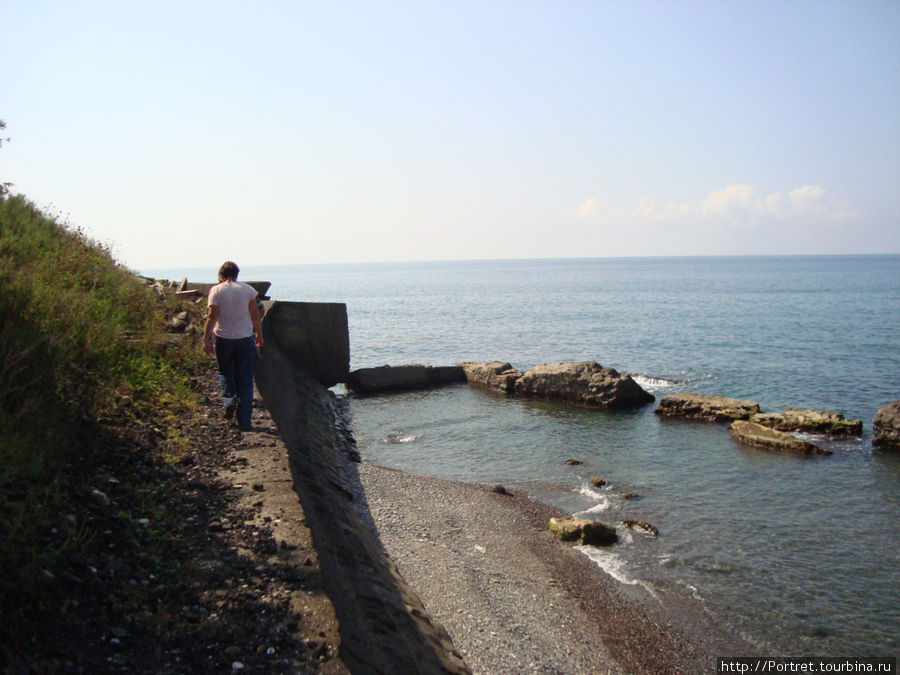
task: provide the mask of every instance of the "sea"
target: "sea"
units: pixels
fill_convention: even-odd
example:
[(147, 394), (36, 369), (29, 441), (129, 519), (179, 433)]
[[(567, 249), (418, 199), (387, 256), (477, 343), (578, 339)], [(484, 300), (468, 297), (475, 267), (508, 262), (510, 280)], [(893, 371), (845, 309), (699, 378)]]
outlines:
[[(658, 399), (682, 390), (754, 400), (767, 412), (796, 407), (833, 410), (864, 422), (863, 437), (837, 440), (807, 437), (834, 452), (831, 456), (803, 457), (741, 445), (722, 424), (666, 419), (654, 414), (655, 403), (632, 411), (602, 411), (500, 396), (463, 385), (372, 397), (348, 396), (353, 431), (363, 458), (372, 463), (436, 477), (518, 489), (570, 513), (617, 525), (620, 542), (612, 547), (578, 549), (625, 589), (653, 605), (685, 604), (759, 653), (788, 656), (900, 656), (900, 454), (872, 448), (872, 421), (880, 406), (900, 398), (900, 255), (806, 256), (495, 260), (245, 267), (241, 280), (271, 280), (270, 296), (276, 300), (347, 303), (352, 368), (407, 364), (452, 365), (462, 361), (503, 360), (523, 371), (538, 363), (591, 360), (627, 373)], [(215, 269), (147, 270), (156, 278), (214, 281)], [(658, 537), (623, 527), (624, 519), (642, 520), (658, 528)], [(607, 483), (595, 488), (592, 477)]]

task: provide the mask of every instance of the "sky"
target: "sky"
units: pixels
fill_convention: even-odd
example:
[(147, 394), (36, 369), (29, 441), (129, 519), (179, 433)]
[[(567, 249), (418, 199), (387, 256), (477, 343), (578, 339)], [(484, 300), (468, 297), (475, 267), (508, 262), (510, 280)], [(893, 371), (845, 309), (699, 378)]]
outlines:
[(0, 0), (0, 118), (8, 123), (0, 153), (0, 176), (39, 207), (111, 248), (118, 260), (133, 269), (215, 266), (228, 258), (247, 265), (420, 260), (703, 255), (900, 253), (900, 2), (864, 0), (573, 1), (343, 1), (169, 2)]

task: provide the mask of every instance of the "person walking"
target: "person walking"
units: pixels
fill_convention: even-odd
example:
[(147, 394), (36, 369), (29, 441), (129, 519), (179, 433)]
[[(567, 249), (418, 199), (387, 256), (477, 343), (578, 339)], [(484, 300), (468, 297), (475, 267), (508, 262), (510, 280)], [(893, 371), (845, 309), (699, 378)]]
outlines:
[(225, 261), (218, 272), (219, 283), (211, 288), (208, 297), (208, 310), (204, 330), (204, 350), (217, 358), (218, 374), (224, 400), (226, 419), (231, 419), (237, 412), (237, 424), (242, 431), (252, 430), (253, 371), (258, 349), (264, 346), (256, 290), (247, 284), (237, 282), (239, 271), (237, 264), (231, 261)]

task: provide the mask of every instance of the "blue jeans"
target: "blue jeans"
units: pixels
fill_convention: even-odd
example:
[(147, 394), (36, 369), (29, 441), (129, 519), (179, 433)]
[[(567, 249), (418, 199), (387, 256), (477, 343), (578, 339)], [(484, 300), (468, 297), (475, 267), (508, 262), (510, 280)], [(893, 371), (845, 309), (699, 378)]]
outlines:
[(237, 421), (240, 429), (251, 429), (251, 421), (253, 394), (253, 368), (257, 354), (254, 338), (230, 339), (215, 337), (215, 350), (218, 366), (220, 383), (225, 405), (237, 404)]

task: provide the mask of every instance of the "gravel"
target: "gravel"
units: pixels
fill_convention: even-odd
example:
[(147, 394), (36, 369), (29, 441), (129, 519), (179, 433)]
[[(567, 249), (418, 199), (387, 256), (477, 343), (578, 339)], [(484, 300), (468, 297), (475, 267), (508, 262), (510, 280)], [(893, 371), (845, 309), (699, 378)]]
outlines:
[(425, 477), (364, 463), (358, 465), (358, 488), (381, 542), (403, 576), (419, 596), (434, 621), (442, 624), (474, 673), (573, 673), (696, 672), (715, 668), (715, 658), (670, 626), (660, 625), (640, 604), (621, 594), (616, 583), (581, 554), (556, 540), (545, 528), (548, 518), (561, 513), (520, 493), (503, 496), (486, 487)]

